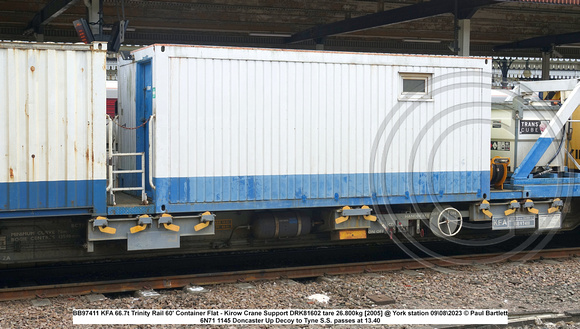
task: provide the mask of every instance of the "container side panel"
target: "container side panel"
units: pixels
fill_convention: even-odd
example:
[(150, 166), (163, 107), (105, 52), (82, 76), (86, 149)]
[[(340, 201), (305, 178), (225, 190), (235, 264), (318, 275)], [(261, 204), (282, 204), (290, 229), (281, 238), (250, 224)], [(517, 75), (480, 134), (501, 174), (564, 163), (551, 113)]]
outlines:
[[(69, 208), (86, 208), (85, 213), (106, 213), (104, 195), (105, 171), (104, 140), (100, 137), (104, 132), (105, 94), (104, 51), (92, 50), (93, 45), (76, 45), (10, 43), (0, 43), (0, 85), (3, 89), (0, 93), (0, 123), (3, 133), (0, 149), (0, 217), (24, 216), (58, 208), (65, 214)], [(100, 164), (95, 165), (96, 158)], [(104, 118), (97, 120), (98, 115)]]
[[(482, 90), (490, 87), (487, 67), (479, 63), (482, 59), (463, 59), (428, 57), (309, 53), (305, 54), (279, 51), (208, 48), (168, 47), (161, 56), (148, 50), (158, 65), (167, 67), (163, 80), (153, 79), (158, 92), (156, 113), (166, 132), (155, 137), (156, 150), (167, 149), (168, 157), (156, 159), (155, 178), (163, 187), (156, 192), (164, 195), (170, 204), (207, 204), (232, 202), (232, 210), (242, 202), (271, 202), (287, 200), (299, 205), (312, 205), (311, 200), (333, 199), (338, 204), (350, 199), (426, 196), (479, 199), (488, 190), (488, 147), (489, 93)], [(426, 91), (420, 100), (402, 92), (404, 74), (426, 78)]]
[[(8, 90), (9, 83), (8, 78), (10, 65), (9, 61), (12, 56), (9, 53), (9, 51), (0, 51), (0, 110), (0, 125), (3, 129), (0, 129), (0, 181), (5, 182), (9, 182), (14, 177), (13, 168), (10, 168), (9, 163), (9, 155), (10, 133), (9, 126), (5, 124), (9, 122), (9, 113), (6, 109), (10, 106), (11, 98), (11, 94)], [(8, 208), (9, 200), (9, 195), (8, 184), (0, 185), (0, 207)]]

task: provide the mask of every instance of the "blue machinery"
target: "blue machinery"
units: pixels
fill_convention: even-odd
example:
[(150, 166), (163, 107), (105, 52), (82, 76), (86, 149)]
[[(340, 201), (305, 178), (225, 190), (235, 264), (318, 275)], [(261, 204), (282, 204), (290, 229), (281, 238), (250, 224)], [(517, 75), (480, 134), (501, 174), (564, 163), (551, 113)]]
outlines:
[[(545, 129), (522, 162), (515, 170), (509, 181), (505, 186), (510, 191), (491, 191), (491, 199), (529, 198), (572, 197), (580, 196), (580, 174), (566, 170), (560, 173), (552, 173), (548, 172), (535, 178), (531, 173), (540, 159), (548, 149), (554, 140), (556, 136), (564, 127), (580, 103), (580, 84), (576, 84), (574, 80), (569, 80), (560, 82), (548, 81), (543, 81), (535, 83), (529, 83), (524, 86), (532, 91), (558, 90), (562, 91), (569, 90), (573, 87), (572, 91), (550, 122), (547, 129)], [(578, 164), (570, 154), (564, 150), (572, 163), (580, 170)]]

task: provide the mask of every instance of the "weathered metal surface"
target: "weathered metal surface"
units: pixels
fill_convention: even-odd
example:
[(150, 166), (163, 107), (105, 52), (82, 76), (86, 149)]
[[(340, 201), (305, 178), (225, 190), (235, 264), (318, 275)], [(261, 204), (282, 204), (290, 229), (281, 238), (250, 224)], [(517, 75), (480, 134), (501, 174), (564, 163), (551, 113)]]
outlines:
[[(489, 96), (491, 60), (480, 58), (388, 55), (163, 45), (154, 45), (134, 52), (137, 62), (131, 66), (121, 62), (119, 74), (127, 85), (120, 90), (121, 124), (136, 126), (135, 101), (142, 98), (135, 67), (142, 61), (152, 61), (152, 97), (155, 160), (152, 169), (157, 188), (154, 202), (158, 213), (164, 205), (169, 212), (192, 211), (336, 206), (387, 203), (432, 202), (430, 196), (448, 198), (446, 202), (475, 200), (483, 197), (489, 184)], [(403, 93), (402, 80), (421, 78), (427, 79), (427, 91), (422, 95)], [(134, 152), (133, 139), (126, 136), (121, 139), (121, 152)]]
[(52, 210), (51, 215), (65, 214), (69, 208), (84, 208), (102, 213), (106, 212), (103, 192), (105, 177), (105, 58), (106, 44), (96, 43), (92, 45), (8, 42), (0, 45), (0, 217), (31, 216), (30, 211)]

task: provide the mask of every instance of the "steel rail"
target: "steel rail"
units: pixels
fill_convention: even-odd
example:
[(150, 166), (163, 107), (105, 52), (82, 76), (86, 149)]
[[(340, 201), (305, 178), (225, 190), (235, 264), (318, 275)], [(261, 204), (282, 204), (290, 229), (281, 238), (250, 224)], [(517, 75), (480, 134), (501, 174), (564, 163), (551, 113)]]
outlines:
[(431, 258), (366, 262), (356, 263), (323, 265), (238, 271), (230, 272), (198, 274), (108, 281), (49, 285), (0, 289), (0, 301), (36, 298), (42, 298), (73, 295), (82, 295), (94, 293), (114, 293), (132, 291), (143, 289), (161, 289), (180, 288), (189, 285), (206, 285), (264, 280), (289, 279), (295, 279), (331, 275), (338, 275), (410, 269), (417, 269), (431, 267), (440, 267), (497, 263), (508, 261), (524, 261), (548, 258), (562, 258), (575, 257), (580, 254), (580, 248), (563, 248), (535, 251), (497, 253), (439, 258)]

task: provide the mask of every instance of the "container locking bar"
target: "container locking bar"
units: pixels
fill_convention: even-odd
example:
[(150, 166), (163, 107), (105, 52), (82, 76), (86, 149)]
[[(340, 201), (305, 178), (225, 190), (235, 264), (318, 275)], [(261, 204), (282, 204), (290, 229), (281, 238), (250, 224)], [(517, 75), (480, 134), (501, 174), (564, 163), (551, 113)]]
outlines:
[(133, 234), (140, 232), (146, 229), (147, 225), (151, 225), (152, 223), (152, 218), (146, 214), (144, 215), (139, 216), (138, 221), (138, 225), (130, 228), (130, 232)]
[(201, 230), (209, 226), (211, 222), (215, 221), (215, 214), (211, 214), (208, 210), (199, 216), (200, 218), (200, 223), (194, 226), (194, 229), (196, 232)]
[(116, 229), (108, 226), (108, 221), (106, 217), (98, 216), (93, 222), (93, 228), (98, 227), (100, 232), (108, 234), (114, 234), (116, 233)]
[(350, 216), (363, 216), (364, 220), (374, 221), (378, 220), (376, 216), (371, 215), (372, 209), (365, 205), (358, 209), (353, 209), (349, 206), (345, 206), (341, 209), (337, 210), (342, 216), (335, 219), (336, 224), (342, 223), (348, 220)]
[(178, 225), (173, 224), (173, 217), (169, 214), (163, 213), (165, 214), (162, 214), (158, 221), (158, 228), (162, 223), (165, 228), (165, 229), (176, 232), (179, 232), (180, 228)]
[(489, 201), (485, 200), (483, 200), (479, 207), (479, 208), (482, 212), (484, 214), (489, 218), (493, 218), (493, 214), (490, 210), (490, 205)]
[(527, 199), (524, 204), (524, 208), (526, 208), (530, 213), (537, 214), (539, 213), (539, 210), (535, 208), (534, 207), (534, 203), (531, 199)]
[(520, 204), (517, 200), (513, 200), (509, 203), (508, 208), (508, 209), (504, 211), (505, 216), (508, 216), (516, 212), (516, 210), (520, 208), (521, 205)]
[(548, 213), (550, 213), (550, 214), (560, 210), (563, 206), (563, 202), (561, 199), (557, 198), (555, 198), (552, 202), (552, 204), (550, 208), (548, 209)]

